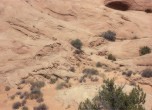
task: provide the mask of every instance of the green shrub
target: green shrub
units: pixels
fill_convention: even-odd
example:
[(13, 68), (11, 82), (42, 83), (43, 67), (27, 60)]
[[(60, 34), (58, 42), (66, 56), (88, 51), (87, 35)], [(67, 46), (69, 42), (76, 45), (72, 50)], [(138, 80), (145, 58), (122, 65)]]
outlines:
[(141, 56), (144, 55), (151, 53), (151, 49), (147, 46), (143, 46), (145, 47), (141, 47), (139, 51), (139, 52)]
[(109, 60), (116, 61), (116, 57), (111, 54), (109, 54), (108, 57)]
[(116, 33), (109, 30), (108, 31), (103, 33), (101, 36), (102, 37), (110, 41), (115, 41), (116, 39)]
[(81, 50), (83, 44), (82, 44), (81, 40), (77, 39), (76, 40), (72, 40), (71, 43), (72, 46), (80, 50)]
[(145, 99), (146, 95), (143, 91), (139, 86), (132, 89), (132, 91), (128, 94), (124, 93), (123, 91), (123, 87), (117, 87), (114, 83), (114, 79), (110, 80), (109, 79), (104, 81), (105, 84), (101, 87), (104, 88), (98, 92), (100, 93), (91, 101), (87, 99), (85, 102), (81, 102), (79, 106), (78, 110), (102, 110), (104, 107), (104, 109), (113, 110), (145, 110), (143, 106), (144, 102), (145, 104)]
[(144, 77), (148, 78), (152, 77), (152, 69), (146, 69), (144, 70), (143, 71), (141, 75), (143, 76), (141, 77)]

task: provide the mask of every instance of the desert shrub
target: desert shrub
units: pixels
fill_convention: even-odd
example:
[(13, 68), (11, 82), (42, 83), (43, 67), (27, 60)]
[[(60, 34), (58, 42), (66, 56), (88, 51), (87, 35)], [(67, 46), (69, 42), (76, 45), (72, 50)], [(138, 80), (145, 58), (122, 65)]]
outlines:
[(79, 106), (78, 110), (99, 110), (98, 107), (97, 109), (93, 102), (88, 99), (84, 102), (81, 102)]
[(35, 87), (31, 89), (30, 98), (33, 99), (37, 99), (41, 97), (43, 97), (43, 93), (42, 95), (40, 88), (36, 87)]
[(21, 105), (24, 106), (25, 105), (27, 101), (24, 99), (23, 101), (22, 99)]
[(74, 54), (82, 54), (84, 52), (82, 50), (78, 50), (78, 49), (74, 51)]
[(37, 107), (34, 107), (34, 110), (48, 110), (48, 108), (45, 104), (41, 104)]
[(141, 47), (139, 51), (139, 52), (141, 56), (144, 55), (151, 53), (151, 49), (147, 46), (143, 46), (145, 47)]
[(24, 106), (23, 105), (22, 110), (28, 110), (28, 107)]
[(11, 87), (7, 86), (5, 87), (5, 91), (9, 91), (11, 89), (9, 88)]
[(101, 37), (102, 37), (110, 41), (115, 41), (116, 39), (116, 33), (109, 30), (106, 32), (102, 33)]
[(80, 83), (86, 82), (86, 79), (84, 79), (88, 76), (87, 75), (83, 75), (79, 80)]
[(20, 99), (27, 99), (29, 95), (29, 93), (27, 92), (22, 93), (20, 95)]
[(71, 84), (66, 82), (62, 82), (58, 84), (57, 83), (56, 89), (59, 90), (64, 88), (68, 88), (71, 87)]
[(13, 95), (9, 98), (12, 100), (16, 99), (15, 98), (15, 95)]
[(15, 93), (17, 94), (15, 95), (19, 95), (23, 94), (19, 91)]
[(128, 72), (123, 72), (122, 74), (127, 76), (128, 77), (129, 77), (134, 73), (131, 71), (126, 71)]
[(77, 39), (76, 40), (72, 40), (71, 43), (72, 46), (80, 50), (81, 50), (83, 44), (82, 44), (81, 40)]
[(34, 94), (40, 94), (41, 92), (40, 88), (36, 87), (35, 87), (31, 89), (31, 93)]
[(26, 83), (25, 79), (22, 79), (20, 82), (20, 84), (25, 84)]
[(15, 102), (12, 107), (14, 109), (19, 109), (21, 107), (21, 103), (19, 102)]
[(28, 99), (30, 94), (31, 93), (29, 93), (26, 91), (23, 93), (24, 99)]
[(98, 75), (99, 73), (96, 69), (90, 68), (92, 69), (89, 68), (87, 68), (83, 70), (83, 73), (89, 76), (92, 75)]
[(97, 62), (96, 65), (96, 67), (102, 67), (102, 64), (99, 62)]
[(55, 84), (57, 82), (58, 78), (57, 77), (53, 77), (53, 79), (51, 76), (50, 80), (50, 84)]
[(44, 101), (45, 100), (41, 97), (36, 100), (39, 104), (40, 103)]
[(58, 84), (57, 83), (56, 89), (58, 90), (62, 89), (67, 85), (63, 82)]
[(41, 88), (45, 86), (45, 83), (42, 81), (37, 81), (35, 82), (31, 82), (31, 88), (38, 87), (36, 88)]
[(116, 61), (116, 57), (111, 54), (109, 54), (108, 57), (109, 60)]
[(124, 93), (123, 91), (123, 87), (117, 87), (114, 83), (114, 79), (110, 80), (109, 79), (104, 81), (104, 85), (102, 87), (103, 89), (99, 91), (99, 93), (98, 95), (94, 97), (94, 99), (90, 101), (88, 98), (85, 102), (81, 102), (78, 110), (102, 110), (104, 108), (110, 110), (145, 110), (143, 106), (144, 102), (145, 104), (145, 99), (146, 95), (143, 91), (139, 86), (132, 89), (132, 91), (128, 94)]
[(96, 77), (90, 77), (90, 80), (93, 82), (97, 82), (99, 79)]
[(70, 67), (69, 71), (74, 72), (75, 72), (75, 68), (74, 67)]
[(145, 69), (146, 70), (143, 70), (141, 75), (143, 76), (141, 77), (146, 77), (147, 78), (152, 77), (152, 69)]

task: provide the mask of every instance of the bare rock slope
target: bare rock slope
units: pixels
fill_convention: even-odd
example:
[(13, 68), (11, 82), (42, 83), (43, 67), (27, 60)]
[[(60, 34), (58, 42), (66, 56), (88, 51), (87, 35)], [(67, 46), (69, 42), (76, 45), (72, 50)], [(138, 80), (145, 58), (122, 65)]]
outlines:
[[(149, 96), (152, 96), (152, 78), (143, 78), (138, 74), (146, 68), (152, 68), (152, 53), (142, 56), (139, 55), (139, 49), (144, 46), (148, 46), (152, 50), (152, 13), (146, 13), (145, 10), (151, 8), (150, 0), (146, 2), (138, 1), (141, 5), (136, 5), (130, 0), (124, 2), (132, 5), (130, 9), (136, 9), (133, 11), (131, 10), (121, 11), (106, 7), (105, 5), (114, 1), (113, 0), (105, 2), (104, 0), (1, 0), (0, 3), (0, 48), (1, 52), (0, 57), (0, 106), (0, 110), (11, 110), (12, 104), (15, 101), (10, 101), (10, 96), (18, 91), (18, 86), (22, 80), (44, 80), (48, 85), (43, 89), (45, 102), (48, 106), (54, 110), (58, 110), (64, 105), (63, 110), (66, 109), (65, 99), (73, 103), (69, 110), (75, 110), (77, 107), (80, 101), (77, 97), (78, 102), (74, 100), (76, 96), (72, 96), (68, 99), (65, 94), (72, 94), (71, 91), (83, 90), (81, 91), (85, 93), (85, 98), (93, 96), (96, 88), (91, 85), (100, 85), (105, 77), (103, 76), (114, 77), (118, 76), (118, 83), (120, 82), (129, 84), (129, 82), (134, 81), (141, 85)], [(100, 74), (99, 81), (92, 84), (89, 79), (86, 83), (80, 84), (80, 80), (83, 75), (82, 71), (86, 68), (94, 68), (98, 70)], [(51, 76), (59, 78), (59, 82), (67, 81), (70, 78), (72, 89), (57, 91), (53, 84), (50, 88), (49, 80)], [(110, 30), (116, 33), (116, 42), (111, 42), (106, 40), (99, 35), (107, 31)], [(77, 55), (76, 49), (70, 44), (71, 40), (79, 39), (83, 42), (82, 52)], [(122, 71), (132, 70), (136, 74), (133, 78), (128, 79), (124, 76), (121, 75)], [(116, 57), (117, 61), (114, 62), (107, 59), (107, 54), (112, 54)], [(151, 104), (149, 103), (152, 99), (152, 98), (148, 96), (148, 100), (146, 104), (147, 110), (151, 110)], [(33, 105), (37, 105), (30, 100), (27, 104), (30, 108), (32, 110)], [(5, 86), (9, 86), (13, 89), (9, 92), (4, 91)], [(102, 68), (97, 68), (96, 65), (97, 61), (102, 63)], [(29, 89), (28, 85), (22, 87), (25, 91)], [(93, 93), (84, 92), (86, 91), (92, 89)], [(71, 72), (71, 68), (75, 68), (75, 72)], [(145, 8), (137, 7), (143, 5)], [(76, 95), (81, 97), (81, 93)], [(70, 87), (70, 85), (66, 85), (66, 87)], [(144, 10), (142, 11), (135, 11), (136, 10)]]

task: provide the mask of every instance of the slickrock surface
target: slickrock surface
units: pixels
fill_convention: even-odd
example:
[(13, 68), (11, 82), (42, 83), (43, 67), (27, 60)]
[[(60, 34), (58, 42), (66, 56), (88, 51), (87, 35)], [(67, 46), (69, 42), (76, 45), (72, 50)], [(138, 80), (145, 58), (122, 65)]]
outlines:
[[(78, 104), (80, 101), (87, 97), (92, 98), (96, 92), (96, 89), (101, 85), (104, 78), (108, 78), (117, 77), (117, 83), (125, 84), (125, 82), (130, 89), (130, 82), (134, 81), (141, 86), (148, 95), (146, 105), (145, 103), (146, 110), (151, 110), (152, 92), (152, 78), (144, 78), (140, 76), (141, 71), (147, 68), (152, 68), (152, 53), (142, 56), (139, 55), (139, 49), (143, 46), (149, 46), (152, 50), (152, 13), (145, 12), (145, 10), (151, 8), (152, 4), (150, 0), (137, 0), (133, 2), (130, 0), (119, 0), (130, 6), (126, 11), (115, 10), (104, 5), (118, 0), (105, 1), (103, 0), (0, 0), (0, 52), (0, 110), (12, 110), (12, 104), (19, 99), (18, 97), (13, 100), (9, 97), (19, 91), (28, 91), (30, 87), (27, 85), (21, 85), (23, 89), (17, 89), (21, 80), (43, 80), (47, 85), (42, 89), (44, 96), (44, 101), (50, 109), (48, 110), (64, 110), (69, 107), (69, 110), (77, 110)], [(89, 79), (84, 83), (80, 83), (80, 80), (83, 75), (82, 71), (86, 68), (93, 68), (98, 70), (100, 74), (98, 77), (99, 81), (91, 83)], [(56, 90), (56, 84), (52, 85), (49, 84), (49, 80), (50, 76), (56, 77), (59, 79), (59, 83), (70, 79), (71, 88), (69, 84), (68, 87), (61, 90)], [(116, 32), (116, 42), (111, 42), (106, 40), (98, 36), (108, 30)], [(79, 54), (75, 53), (75, 48), (69, 43), (73, 40), (79, 38), (83, 44), (82, 48), (83, 52)], [(122, 71), (131, 70), (137, 74), (130, 78), (129, 79), (122, 75)], [(117, 57), (117, 61), (113, 62), (107, 59), (107, 54), (112, 54)], [(30, 109), (28, 110), (33, 110), (32, 108), (38, 104), (30, 100), (27, 103)], [(97, 62), (103, 63), (101, 68), (96, 67)], [(11, 87), (10, 91), (5, 92), (5, 86)], [(75, 68), (75, 73), (69, 70), (73, 67)], [(82, 92), (84, 92), (85, 96), (81, 99)], [(77, 94), (76, 91), (80, 91)], [(142, 11), (135, 11), (140, 10)], [(90, 91), (92, 92), (85, 92)]]

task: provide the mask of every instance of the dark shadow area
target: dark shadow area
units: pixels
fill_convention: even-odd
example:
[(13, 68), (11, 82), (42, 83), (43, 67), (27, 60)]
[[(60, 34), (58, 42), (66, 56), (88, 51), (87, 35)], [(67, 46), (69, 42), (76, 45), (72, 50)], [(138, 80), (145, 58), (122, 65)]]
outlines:
[(152, 13), (152, 9), (146, 9), (145, 12), (148, 13)]
[(121, 2), (117, 1), (113, 2), (112, 2), (106, 5), (107, 7), (118, 10), (123, 11), (127, 11), (129, 9), (129, 5), (126, 3)]

